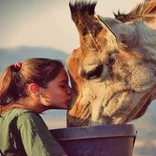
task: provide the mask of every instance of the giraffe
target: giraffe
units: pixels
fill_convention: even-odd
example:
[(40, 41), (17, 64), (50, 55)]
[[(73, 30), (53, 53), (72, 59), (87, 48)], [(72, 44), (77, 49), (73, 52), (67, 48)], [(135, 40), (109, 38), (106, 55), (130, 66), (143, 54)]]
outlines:
[(119, 12), (115, 14), (115, 18), (103, 17), (95, 13), (95, 9), (97, 2), (76, 1), (69, 3), (72, 18), (78, 30), (80, 41), (80, 47), (74, 50), (67, 59), (66, 63), (69, 73), (71, 79), (71, 83), (73, 88), (71, 105), (69, 110), (67, 113), (67, 127), (84, 126), (92, 126), (106, 124), (123, 124), (140, 117), (144, 114), (151, 102), (151, 101), (156, 99), (156, 1), (146, 1), (135, 6), (129, 14), (122, 14)]

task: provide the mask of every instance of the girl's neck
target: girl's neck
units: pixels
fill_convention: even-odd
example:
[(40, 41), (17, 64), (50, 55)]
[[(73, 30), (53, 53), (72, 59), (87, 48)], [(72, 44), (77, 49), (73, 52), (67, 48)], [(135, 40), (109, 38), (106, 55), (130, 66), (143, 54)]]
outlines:
[(37, 113), (41, 113), (46, 110), (46, 107), (44, 106), (38, 101), (37, 100), (30, 97), (25, 97), (27, 98), (22, 98), (18, 99), (15, 103), (22, 105), (23, 105), (24, 109), (32, 110), (33, 111)]

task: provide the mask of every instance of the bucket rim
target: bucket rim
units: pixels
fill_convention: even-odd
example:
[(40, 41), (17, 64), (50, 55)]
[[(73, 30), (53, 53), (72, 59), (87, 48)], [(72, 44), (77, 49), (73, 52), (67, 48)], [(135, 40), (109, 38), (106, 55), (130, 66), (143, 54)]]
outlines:
[(51, 134), (59, 141), (72, 140), (83, 139), (100, 138), (109, 138), (126, 137), (133, 137), (135, 138), (137, 133), (134, 125), (132, 124), (120, 124), (116, 125), (109, 125), (91, 126), (74, 127), (62, 128), (58, 129), (54, 129), (50, 130)]

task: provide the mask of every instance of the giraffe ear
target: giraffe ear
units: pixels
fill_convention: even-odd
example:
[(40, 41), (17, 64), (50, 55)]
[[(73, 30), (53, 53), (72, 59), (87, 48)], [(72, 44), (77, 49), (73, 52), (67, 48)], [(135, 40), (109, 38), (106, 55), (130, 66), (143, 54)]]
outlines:
[(135, 32), (133, 27), (131, 25), (125, 24), (120, 21), (116, 19), (105, 17), (99, 16), (98, 14), (97, 18), (108, 28), (108, 30), (112, 32), (112, 33), (115, 37), (118, 44), (123, 43), (127, 43), (127, 40), (130, 40), (128, 39), (134, 36), (134, 32)]
[(34, 83), (30, 83), (32, 84), (29, 84), (29, 89), (30, 93), (31, 93), (36, 95), (40, 93), (40, 89), (38, 85)]

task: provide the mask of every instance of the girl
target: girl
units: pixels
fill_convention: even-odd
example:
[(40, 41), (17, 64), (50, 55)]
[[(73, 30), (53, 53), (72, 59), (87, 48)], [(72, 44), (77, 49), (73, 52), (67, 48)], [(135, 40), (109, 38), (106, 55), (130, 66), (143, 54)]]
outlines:
[(13, 65), (8, 66), (1, 75), (0, 80), (0, 104), (1, 108), (0, 121), (0, 154), (6, 156), (10, 155), (23, 156), (27, 155), (30, 156), (67, 156), (60, 145), (56, 141), (52, 136), (40, 115), (39, 114), (46, 110), (51, 109), (67, 109), (70, 103), (71, 97), (71, 89), (68, 85), (68, 77), (63, 65), (60, 61), (43, 58), (33, 58), (26, 60), (22, 63), (19, 62)]

